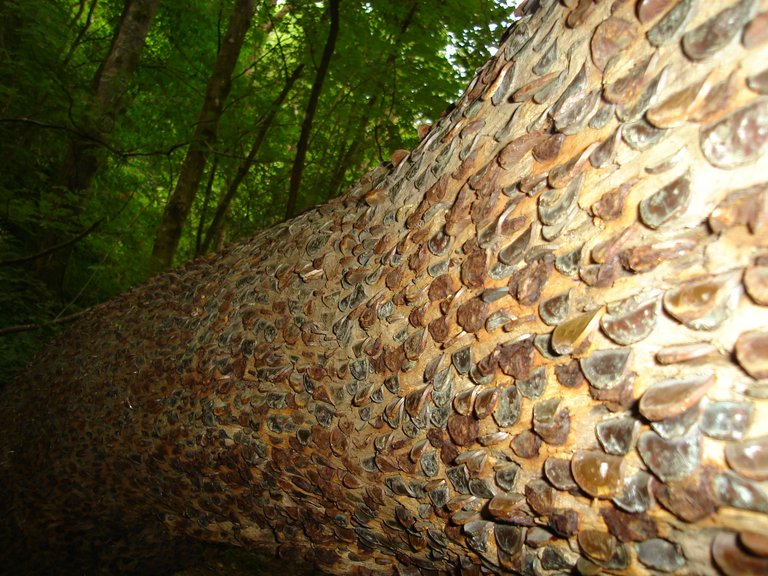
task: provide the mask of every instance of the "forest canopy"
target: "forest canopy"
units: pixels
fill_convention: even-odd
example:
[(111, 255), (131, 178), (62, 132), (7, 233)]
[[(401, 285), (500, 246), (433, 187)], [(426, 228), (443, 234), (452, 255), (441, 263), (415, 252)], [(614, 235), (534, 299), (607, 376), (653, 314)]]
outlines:
[(338, 195), (370, 168), (391, 159), (393, 152), (414, 147), (421, 127), (436, 119), (461, 92), (477, 68), (488, 59), (508, 22), (513, 2), (482, 0), (427, 0), (395, 1), (185, 0), (0, 0), (0, 209), (0, 372), (5, 383), (62, 321), (141, 282), (154, 273), (215, 250)]

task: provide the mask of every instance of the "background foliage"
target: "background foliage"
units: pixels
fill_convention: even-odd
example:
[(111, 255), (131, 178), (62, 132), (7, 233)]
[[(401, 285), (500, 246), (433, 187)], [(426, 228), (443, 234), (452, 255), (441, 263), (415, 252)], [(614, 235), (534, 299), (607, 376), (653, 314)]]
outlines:
[[(0, 380), (7, 382), (59, 325), (49, 323), (109, 298), (146, 279), (153, 238), (170, 192), (174, 189), (234, 1), (162, 0), (145, 42), (137, 70), (129, 78), (117, 117), (106, 138), (91, 139), (99, 154), (99, 168), (87, 194), (79, 196), (59, 183), (58, 175), (67, 162), (66, 150), (74, 140), (90, 137), (86, 128), (94, 122), (93, 82), (118, 26), (125, 3), (117, 0), (0, 0), (0, 330), (22, 324), (47, 324), (41, 329), (0, 335)], [(340, 31), (312, 130), (298, 203), (301, 211), (337, 195), (374, 165), (387, 161), (394, 150), (417, 144), (417, 126), (436, 118), (458, 96), (478, 66), (485, 62), (510, 18), (512, 2), (485, 0), (342, 0), (340, 12)], [(218, 137), (210, 153), (175, 259), (176, 265), (203, 253), (207, 235), (211, 250), (283, 219), (289, 177), (306, 103), (329, 29), (327, 2), (264, 0), (258, 4), (220, 121)], [(215, 211), (242, 165), (288, 77), (303, 63), (302, 72), (279, 107), (227, 211), (222, 230), (209, 231)], [(34, 256), (52, 245), (52, 238), (69, 240), (64, 276), (54, 283), (45, 272), (45, 259)]]

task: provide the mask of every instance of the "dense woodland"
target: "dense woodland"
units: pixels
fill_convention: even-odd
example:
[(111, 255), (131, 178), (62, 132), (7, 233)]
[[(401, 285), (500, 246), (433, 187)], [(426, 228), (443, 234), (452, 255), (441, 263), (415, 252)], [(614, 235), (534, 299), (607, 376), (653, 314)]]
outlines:
[(482, 0), (341, 1), (241, 0), (0, 0), (0, 327), (0, 377), (5, 383), (68, 318), (145, 280), (154, 273), (212, 251), (338, 195), (370, 167), (389, 160), (394, 150), (411, 148), (418, 140), (418, 127), (438, 118), (493, 50), (511, 12), (507, 3)]

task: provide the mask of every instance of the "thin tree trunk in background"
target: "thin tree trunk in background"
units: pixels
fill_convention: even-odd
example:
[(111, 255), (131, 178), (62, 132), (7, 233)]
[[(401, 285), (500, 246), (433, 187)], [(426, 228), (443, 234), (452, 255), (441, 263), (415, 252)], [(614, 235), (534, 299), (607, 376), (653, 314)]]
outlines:
[(196, 234), (195, 255), (198, 256), (204, 253), (203, 244), (205, 221), (207, 217), (208, 208), (218, 166), (218, 157), (214, 157), (209, 173), (208, 179), (206, 185), (204, 198)]
[(294, 216), (296, 211), (298, 196), (312, 125), (325, 77), (327, 73), (334, 50), (339, 28), (339, 6), (340, 0), (329, 0), (329, 7), (331, 20), (329, 33), (321, 60), (311, 92), (305, 113), (297, 148), (294, 164), (291, 173), (288, 199), (286, 209), (285, 218), (288, 219)]
[[(357, 130), (351, 142), (339, 156), (326, 192), (326, 200), (339, 194), (344, 177), (354, 160), (355, 155), (365, 140), (365, 132), (370, 122), (371, 116), (379, 98), (375, 95), (369, 99), (367, 109), (358, 124)], [(418, 7), (418, 2), (413, 2), (406, 16), (400, 24), (400, 31), (394, 44), (399, 45), (403, 37), (412, 23)], [(387, 59), (385, 69), (387, 69), (395, 64), (397, 53), (391, 53)], [(378, 80), (381, 81), (381, 75)]]
[(281, 106), (303, 69), (304, 64), (298, 66), (286, 81), (282, 91), (272, 104), (269, 111), (262, 121), (253, 143), (247, 156), (239, 166), (234, 178), (230, 183), (226, 193), (220, 202), (209, 228), (199, 254), (207, 252), (211, 247), (214, 240), (222, 237), (222, 229), (225, 217), (231, 203), (235, 196), (240, 185), (247, 175), (274, 119)]
[(377, 101), (377, 96), (371, 97), (363, 114), (359, 121), (349, 144), (339, 156), (327, 189), (327, 193), (326, 200), (331, 198), (339, 194), (343, 179), (364, 139), (364, 134), (370, 121), (371, 113), (375, 106)]
[[(200, 218), (197, 233), (195, 255), (199, 256), (211, 250), (216, 251), (224, 244), (224, 218), (241, 182), (245, 177), (252, 164), (256, 154), (277, 111), (275, 107), (275, 112), (260, 122), (262, 126), (250, 151), (243, 163), (238, 166), (234, 179), (230, 181), (225, 192), (219, 200), (212, 222), (206, 232), (205, 228), (207, 211), (213, 179), (209, 180), (205, 197), (204, 212)], [(261, 27), (262, 34), (268, 35), (274, 30), (275, 26), (285, 18), (293, 7), (287, 3)], [(255, 62), (259, 58), (263, 44), (251, 52), (251, 59)], [(296, 71), (297, 75), (304, 66), (302, 63)], [(273, 7), (277, 4), (277, 0), (270, 0)], [(290, 81), (291, 87), (296, 78), (292, 78)], [(281, 105), (285, 96), (280, 99)], [(289, 90), (285, 90), (286, 96)]]
[[(102, 150), (99, 142), (105, 141), (113, 131), (117, 119), (125, 109), (125, 97), (132, 76), (135, 71), (160, 0), (127, 0), (120, 20), (115, 30), (110, 48), (95, 75), (92, 84), (93, 112), (80, 129), (84, 132), (83, 136), (74, 138), (65, 154), (61, 167), (51, 187), (60, 191), (62, 208), (76, 215), (80, 212), (92, 182), (102, 162)], [(72, 246), (56, 251), (38, 263), (38, 271), (48, 285), (57, 290), (61, 290)], [(44, 234), (41, 250), (60, 243), (64, 237), (60, 231), (54, 230)], [(68, 198), (66, 192), (72, 193), (75, 198)]]
[(255, 0), (237, 0), (231, 14), (225, 39), (220, 47), (207, 88), (195, 131), (181, 170), (177, 184), (165, 208), (154, 242), (150, 265), (152, 271), (159, 272), (171, 266), (189, 213), (203, 174), (206, 161), (216, 141), (220, 119), (232, 85), (232, 76), (243, 44), (254, 14), (256, 5)]
[[(63, 66), (66, 66), (92, 24), (94, 12), (98, 2), (98, 0), (92, 0), (84, 23), (80, 28), (75, 39), (71, 44), (65, 56), (62, 60)], [(85, 9), (86, 1), (82, 0), (78, 8), (78, 11), (72, 20), (72, 25), (77, 25)]]

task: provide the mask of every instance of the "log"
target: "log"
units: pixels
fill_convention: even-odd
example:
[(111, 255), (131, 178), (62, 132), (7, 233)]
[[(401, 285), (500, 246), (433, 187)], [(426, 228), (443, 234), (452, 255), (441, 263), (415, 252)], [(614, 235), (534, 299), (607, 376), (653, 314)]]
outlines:
[(203, 544), (233, 546), (311, 562), (331, 574), (767, 574), (768, 566), (768, 304), (768, 1), (527, 1), (497, 52), (413, 151), (373, 170), (345, 195), (220, 253), (166, 273), (102, 306), (51, 343), (0, 400), (1, 570), (16, 573), (158, 573), (182, 565)]

